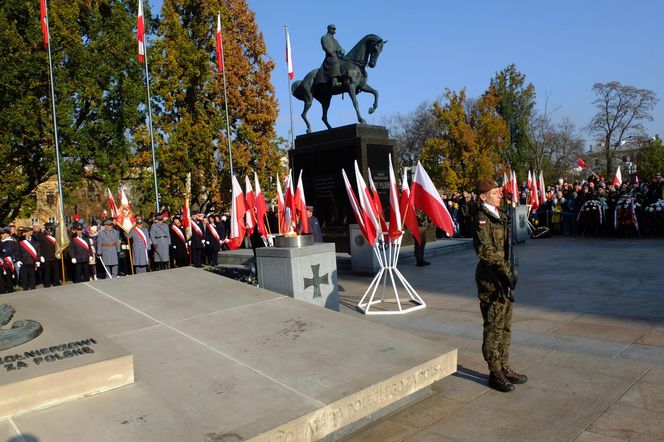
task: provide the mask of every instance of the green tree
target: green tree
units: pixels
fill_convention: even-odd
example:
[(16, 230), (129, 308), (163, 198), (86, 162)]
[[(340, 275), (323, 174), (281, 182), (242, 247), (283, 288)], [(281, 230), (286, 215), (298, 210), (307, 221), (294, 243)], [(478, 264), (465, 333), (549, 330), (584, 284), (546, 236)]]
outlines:
[[(49, 16), (58, 124), (63, 172), (63, 188), (66, 196), (87, 177), (113, 187), (129, 174), (132, 135), (144, 121), (139, 110), (142, 88), (140, 66), (132, 55), (136, 52), (134, 33), (135, 19), (135, 0), (74, 0), (50, 5)], [(49, 85), (47, 52), (44, 48), (39, 19), (39, 2), (0, 2), (0, 109), (0, 162), (3, 166), (3, 179), (0, 185), (0, 220), (29, 214), (33, 206), (35, 188), (55, 173), (56, 165)]]
[[(221, 10), (229, 118), (234, 172), (239, 179), (253, 170), (258, 171), (260, 181), (265, 183), (278, 172), (281, 155), (273, 129), (278, 112), (270, 75), (275, 63), (267, 57), (263, 37), (245, 0), (203, 0), (196, 2), (181, 0), (165, 0), (162, 8), (158, 37), (149, 53), (153, 76), (153, 99), (155, 103), (155, 129), (159, 131), (158, 148), (160, 191), (163, 202), (177, 207), (181, 204), (187, 173), (191, 172), (191, 191), (195, 201), (202, 207), (227, 203), (230, 199), (230, 171), (222, 73), (217, 72), (215, 50), (216, 13)], [(137, 158), (137, 164), (150, 165), (145, 141)]]
[(507, 147), (501, 156), (520, 177), (525, 177), (528, 161), (528, 151), (531, 141), (529, 130), (530, 121), (533, 115), (535, 103), (535, 86), (531, 83), (526, 83), (526, 76), (518, 71), (515, 64), (511, 64), (495, 75), (490, 84), (499, 98), (496, 107), (497, 112), (506, 122), (509, 135), (509, 141)]
[(434, 104), (433, 111), (436, 118), (437, 134), (429, 140), (422, 152), (422, 162), (436, 186), (454, 191), (463, 189), (472, 190), (479, 178), (495, 177), (501, 152), (507, 147), (508, 133), (505, 121), (495, 112), (499, 98), (492, 86), (482, 97), (474, 102), (467, 100), (465, 89), (457, 93), (447, 89), (445, 95), (447, 102), (444, 106), (438, 100)]
[(664, 147), (662, 140), (659, 136), (655, 136), (642, 146), (639, 152), (638, 167), (638, 173), (645, 181), (649, 180), (658, 173), (664, 173)]

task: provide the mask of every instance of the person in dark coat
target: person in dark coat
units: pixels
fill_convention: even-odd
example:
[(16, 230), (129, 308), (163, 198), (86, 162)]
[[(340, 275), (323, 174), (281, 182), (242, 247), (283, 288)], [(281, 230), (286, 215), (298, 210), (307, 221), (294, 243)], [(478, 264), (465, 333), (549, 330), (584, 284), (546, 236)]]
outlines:
[(309, 228), (314, 238), (314, 242), (318, 243), (323, 242), (323, 238), (319, 220), (314, 214), (314, 206), (306, 206), (306, 210), (309, 221)]
[(60, 261), (55, 255), (56, 249), (56, 239), (53, 234), (54, 225), (50, 222), (44, 223), (44, 229), (43, 233), (39, 235), (41, 238), (40, 246), (42, 255), (44, 262), (42, 266), (42, 279), (44, 287), (56, 286), (60, 286), (60, 278), (61, 274)]
[(34, 290), (36, 287), (36, 271), (40, 266), (43, 259), (41, 256), (40, 247), (37, 241), (32, 239), (33, 230), (27, 227), (20, 230), (23, 238), (18, 245), (16, 255), (16, 266), (19, 270), (23, 290)]
[(74, 227), (75, 232), (69, 244), (69, 252), (72, 264), (75, 266), (74, 275), (74, 283), (86, 282), (89, 281), (89, 260), (92, 255), (92, 251), (89, 240), (83, 233), (83, 225), (78, 223)]
[(192, 233), (191, 242), (192, 264), (195, 267), (202, 267), (203, 261), (203, 251), (205, 244), (205, 226), (203, 220), (203, 214), (195, 210), (192, 213)]
[(5, 282), (4, 287), (4, 293), (9, 293), (13, 292), (14, 283), (16, 278), (15, 266), (16, 250), (17, 244), (12, 236), (12, 229), (8, 226), (0, 230), (0, 258), (3, 260), (4, 266), (3, 274)]
[(170, 257), (172, 258), (173, 267), (183, 267), (189, 265), (189, 254), (186, 233), (182, 225), (181, 219), (179, 216), (175, 216), (170, 227), (171, 245)]
[(121, 249), (121, 244), (119, 232), (115, 229), (111, 220), (107, 220), (104, 224), (104, 228), (97, 234), (97, 253), (101, 258), (103, 264), (112, 277), (118, 277), (119, 253)]
[(144, 226), (142, 218), (138, 217), (136, 219), (136, 227), (131, 231), (130, 236), (132, 243), (132, 258), (135, 274), (143, 273), (147, 272), (149, 263), (148, 256), (148, 251), (152, 244), (151, 236), (148, 231)]
[(206, 230), (206, 244), (207, 264), (214, 266), (218, 265), (218, 256), (221, 249), (222, 239), (219, 226), (216, 222), (216, 219), (214, 215), (210, 215)]

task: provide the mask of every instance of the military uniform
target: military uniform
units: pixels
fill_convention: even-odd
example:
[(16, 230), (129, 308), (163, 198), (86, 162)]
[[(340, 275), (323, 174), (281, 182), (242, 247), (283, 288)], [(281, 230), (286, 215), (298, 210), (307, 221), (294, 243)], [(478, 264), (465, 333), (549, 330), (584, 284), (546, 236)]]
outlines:
[(186, 234), (184, 230), (181, 226), (179, 227), (174, 223), (170, 226), (171, 246), (171, 250), (170, 255), (174, 262), (174, 267), (182, 267), (188, 265), (189, 254), (187, 245)]
[(118, 255), (121, 249), (121, 245), (119, 232), (115, 229), (108, 230), (104, 229), (100, 230), (97, 236), (97, 252), (106, 268), (112, 277), (116, 277), (118, 273), (119, 258)]
[(170, 260), (169, 254), (169, 250), (171, 243), (169, 228), (167, 224), (159, 223), (155, 222), (150, 229), (150, 237), (152, 241), (152, 245), (154, 250), (154, 257), (153, 255), (154, 266), (156, 270), (162, 270), (168, 268)]
[(74, 282), (77, 283), (89, 281), (89, 261), (92, 254), (89, 237), (82, 235), (82, 226), (76, 228), (77, 232), (69, 243), (69, 253), (75, 268)]
[(4, 268), (3, 275), (5, 283), (4, 286), (4, 293), (10, 293), (13, 291), (15, 275), (15, 268), (14, 264), (16, 256), (16, 251), (17, 243), (10, 234), (8, 230), (3, 229), (3, 231), (7, 236), (0, 241), (0, 257), (4, 263)]
[(329, 25), (327, 33), (321, 37), (321, 46), (325, 53), (325, 58), (315, 80), (315, 83), (326, 83), (332, 79), (337, 78), (341, 76), (341, 65), (340, 61), (344, 55), (344, 50), (335, 38), (333, 31), (337, 31), (334, 25)]
[[(60, 270), (59, 259), (55, 257), (56, 245), (56, 238), (50, 234), (52, 233), (49, 226), (46, 231), (38, 235), (40, 239), (40, 246), (43, 259), (44, 257), (44, 262), (42, 266), (42, 280), (44, 287), (56, 286), (60, 286)], [(49, 224), (48, 222), (45, 226), (46, 228)], [(33, 236), (37, 237), (37, 232)]]
[(418, 226), (418, 230), (417, 234), (419, 235), (420, 243), (416, 239), (414, 242), (414, 253), (416, 260), (416, 266), (422, 266), (428, 265), (431, 263), (424, 260), (424, 253), (426, 242), (426, 233), (430, 223), (428, 216), (422, 211), (420, 209), (416, 209), (416, 215)]
[[(205, 245), (205, 226), (202, 220), (192, 220), (192, 235), (191, 240), (192, 262), (193, 267), (202, 267), (203, 250)], [(195, 224), (198, 229), (193, 225)]]
[(147, 268), (149, 264), (148, 255), (148, 249), (152, 246), (152, 241), (148, 230), (141, 225), (143, 224), (137, 224), (137, 226), (131, 231), (130, 236), (132, 243), (132, 258), (135, 274), (147, 272)]
[(207, 226), (206, 231), (206, 241), (207, 259), (207, 263), (214, 266), (218, 265), (218, 256), (221, 249), (221, 243), (222, 239), (219, 231), (218, 224), (216, 224), (212, 221), (210, 221)]
[(30, 237), (27, 237), (19, 242), (16, 255), (16, 263), (19, 268), (19, 272), (23, 290), (34, 290), (36, 286), (36, 271), (41, 264), (42, 259), (39, 244)]

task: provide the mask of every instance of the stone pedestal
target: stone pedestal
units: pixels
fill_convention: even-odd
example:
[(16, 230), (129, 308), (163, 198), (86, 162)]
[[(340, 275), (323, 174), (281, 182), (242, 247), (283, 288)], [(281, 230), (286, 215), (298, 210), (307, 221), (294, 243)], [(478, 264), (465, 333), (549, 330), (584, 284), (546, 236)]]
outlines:
[(363, 235), (357, 224), (352, 224), (349, 226), (351, 253), (351, 260), (352, 272), (360, 274), (375, 274), (379, 271), (380, 267), (377, 257), (369, 243)]
[(260, 287), (269, 290), (289, 296), (302, 301), (339, 311), (339, 304), (335, 246), (331, 243), (318, 243), (313, 245), (297, 248), (290, 248), (268, 247), (256, 249), (257, 266), (259, 283)]
[(394, 165), (397, 155), (396, 142), (388, 137), (388, 130), (382, 126), (353, 124), (345, 126), (297, 136), (294, 149), (289, 151), (290, 164), (293, 170), (293, 179), (298, 180), (299, 171), (303, 169), (303, 182), (307, 203), (315, 206), (315, 214), (319, 219), (325, 241), (334, 242), (338, 252), (350, 252), (349, 224), (356, 222), (344, 185), (341, 170), (345, 169), (351, 183), (356, 190), (355, 175), (353, 165), (356, 159), (365, 179), (368, 182), (367, 167), (371, 169), (372, 176), (384, 207), (387, 211), (386, 216), (389, 216), (389, 170), (388, 155), (392, 154)]
[(518, 243), (525, 242), (528, 237), (528, 227), (527, 223), (528, 219), (528, 210), (527, 206), (523, 205), (511, 209), (512, 215), (512, 232), (514, 240)]

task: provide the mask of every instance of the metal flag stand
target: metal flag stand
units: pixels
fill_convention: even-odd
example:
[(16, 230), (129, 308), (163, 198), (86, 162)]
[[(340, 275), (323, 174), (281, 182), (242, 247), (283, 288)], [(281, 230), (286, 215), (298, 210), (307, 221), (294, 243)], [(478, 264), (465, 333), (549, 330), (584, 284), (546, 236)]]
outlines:
[[(410, 284), (397, 267), (403, 234), (394, 241), (386, 243), (383, 236), (374, 244), (373, 249), (380, 265), (380, 269), (369, 286), (358, 304), (357, 308), (367, 315), (391, 315), (404, 314), (426, 308), (426, 304)], [(372, 308), (376, 305), (395, 304), (397, 305), (397, 310), (378, 310)], [(394, 298), (386, 297), (386, 288), (389, 296), (387, 285), (388, 276), (392, 287)], [(396, 281), (400, 282), (408, 297), (400, 297)], [(383, 286), (379, 293), (380, 299), (375, 299), (380, 286)], [(369, 299), (365, 302), (368, 295)], [(403, 305), (407, 303), (412, 305)]]

